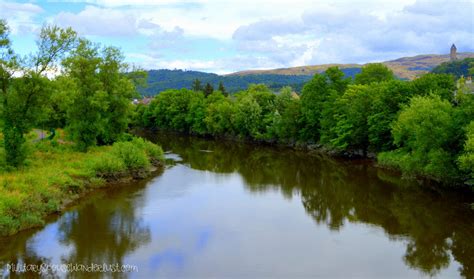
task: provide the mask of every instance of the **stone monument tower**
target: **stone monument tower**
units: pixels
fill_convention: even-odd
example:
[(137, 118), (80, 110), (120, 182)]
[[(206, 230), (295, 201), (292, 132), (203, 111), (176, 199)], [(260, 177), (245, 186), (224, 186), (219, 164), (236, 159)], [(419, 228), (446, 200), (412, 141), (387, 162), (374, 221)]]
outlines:
[(456, 55), (457, 49), (455, 45), (454, 43), (451, 47), (450, 52), (450, 57), (451, 61), (453, 61), (457, 59), (457, 53)]

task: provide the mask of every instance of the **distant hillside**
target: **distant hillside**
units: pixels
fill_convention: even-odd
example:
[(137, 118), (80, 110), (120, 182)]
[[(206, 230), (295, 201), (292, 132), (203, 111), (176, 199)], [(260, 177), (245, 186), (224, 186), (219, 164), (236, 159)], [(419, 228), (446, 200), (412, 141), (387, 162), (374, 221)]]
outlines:
[[(274, 90), (278, 90), (282, 87), (287, 86), (291, 86), (295, 91), (300, 92), (304, 84), (311, 79), (314, 74), (323, 72), (328, 68), (332, 66), (337, 66), (344, 72), (346, 76), (354, 77), (360, 70), (363, 65), (355, 64), (325, 64), (323, 65), (318, 65), (266, 70), (255, 70), (243, 71), (226, 75), (220, 75), (195, 71), (171, 70), (152, 70), (148, 71), (148, 87), (144, 88), (139, 88), (139, 92), (144, 96), (153, 96), (164, 90), (169, 89), (191, 88), (192, 83), (195, 78), (199, 79), (204, 86), (207, 82), (217, 88), (219, 81), (223, 83), (228, 92), (235, 92), (246, 89), (250, 83), (262, 83)], [(390, 61), (382, 62), (394, 71), (395, 75), (402, 79), (412, 79), (430, 71), (437, 66), (445, 62), (449, 62), (449, 55), (419, 55), (412, 57), (405, 57)], [(459, 60), (466, 58), (474, 58), (474, 53), (458, 53), (457, 55)]]
[[(382, 62), (394, 72), (397, 77), (404, 79), (414, 79), (414, 78), (430, 71), (435, 67), (444, 62), (448, 62), (450, 60), (449, 55), (420, 55), (412, 57), (405, 57), (390, 61)], [(243, 71), (230, 74), (227, 76), (237, 76), (256, 75), (267, 74), (290, 75), (313, 75), (317, 72), (319, 73), (324, 71), (331, 66), (337, 66), (342, 69), (356, 69), (362, 67), (362, 64), (326, 64), (322, 65), (305, 66), (286, 68), (266, 70), (255, 70)], [(474, 57), (474, 53), (470, 52), (464, 53), (457, 53), (458, 59), (470, 58)]]
[(447, 62), (445, 62), (437, 66), (433, 69), (432, 70), (433, 73), (444, 73), (451, 74), (457, 77), (458, 78), (462, 76), (469, 76), (469, 70), (470, 68), (474, 68), (474, 58), (466, 58), (462, 60), (458, 60)]
[[(148, 71), (147, 88), (139, 88), (139, 92), (144, 96), (152, 96), (164, 90), (174, 88), (178, 89), (182, 88), (186, 88), (190, 89), (194, 80), (199, 79), (203, 85), (209, 83), (217, 89), (219, 82), (222, 82), (227, 91), (231, 93), (246, 89), (251, 83), (261, 83), (266, 84), (270, 89), (277, 90), (285, 86), (291, 86), (295, 91), (300, 92), (304, 84), (311, 79), (313, 75), (293, 75), (271, 74), (230, 75), (224, 76), (211, 73), (207, 73), (195, 71), (171, 70), (161, 69), (163, 70), (152, 70)], [(347, 76), (354, 77), (360, 70), (360, 68), (347, 68), (342, 70)]]

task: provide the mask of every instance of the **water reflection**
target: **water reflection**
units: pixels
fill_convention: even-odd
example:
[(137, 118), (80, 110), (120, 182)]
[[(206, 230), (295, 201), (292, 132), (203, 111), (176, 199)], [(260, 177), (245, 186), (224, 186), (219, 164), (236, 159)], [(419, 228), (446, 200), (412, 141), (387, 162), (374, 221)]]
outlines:
[[(164, 147), (178, 154), (186, 164), (195, 169), (224, 173), (237, 172), (242, 176), (248, 189), (253, 192), (264, 192), (270, 190), (280, 191), (285, 197), (290, 198), (296, 193), (300, 194), (303, 206), (316, 223), (326, 225), (329, 229), (339, 231), (347, 222), (371, 224), (382, 228), (392, 240), (406, 242), (405, 263), (412, 268), (417, 269), (429, 276), (434, 276), (449, 265), (452, 257), (461, 264), (460, 275), (466, 278), (474, 278), (474, 211), (469, 208), (469, 203), (473, 201), (471, 194), (462, 195), (435, 190), (429, 187), (421, 187), (415, 183), (400, 179), (382, 170), (371, 167), (367, 163), (344, 162), (285, 149), (276, 150), (272, 148), (228, 142), (220, 142), (163, 134), (155, 137)], [(201, 152), (207, 149), (214, 152)]]
[[(364, 273), (370, 271), (385, 272), (384, 267), (365, 266), (358, 269), (359, 259), (374, 259), (374, 251), (388, 257), (383, 263), (392, 270), (398, 269), (397, 249), (385, 243), (387, 238), (403, 247), (404, 253), (401, 264), (417, 270), (428, 276), (442, 275), (456, 261), (459, 265), (458, 275), (467, 278), (474, 278), (474, 211), (467, 205), (473, 201), (473, 196), (448, 193), (428, 187), (420, 187), (362, 162), (340, 161), (296, 151), (222, 141), (214, 141), (163, 134), (153, 138), (168, 151), (169, 168), (145, 187), (147, 180), (94, 194), (59, 218), (52, 218), (46, 228), (21, 233), (13, 237), (0, 239), (0, 268), (13, 263), (39, 264), (44, 263), (93, 263), (140, 264), (140, 274), (115, 273), (108, 276), (148, 278), (154, 275), (168, 277), (221, 277), (215, 275), (229, 275), (245, 277), (304, 276), (320, 274), (336, 277), (340, 275), (341, 254), (351, 261), (342, 275), (363, 273), (360, 277), (382, 277), (384, 273)], [(68, 274), (51, 272), (46, 276), (93, 278), (102, 277), (97, 273), (74, 273)], [(383, 231), (386, 237), (367, 235), (367, 227)], [(11, 274), (11, 278), (20, 277), (31, 278), (40, 277), (37, 273)], [(324, 268), (327, 262), (337, 267)]]
[[(142, 181), (131, 185), (123, 185), (117, 184), (115, 188), (97, 192), (89, 196), (77, 206), (68, 211), (64, 215), (57, 219), (53, 217), (50, 224), (40, 231), (32, 230), (23, 232), (11, 237), (0, 239), (0, 275), (7, 276), (12, 278), (21, 277), (30, 278), (51, 277), (86, 278), (103, 278), (103, 273), (76, 272), (67, 274), (55, 268), (60, 264), (83, 264), (87, 266), (91, 264), (104, 264), (122, 265), (124, 257), (140, 246), (150, 242), (150, 230), (140, 215), (140, 210), (143, 204), (143, 197), (133, 196), (136, 191), (144, 188), (147, 181)], [(57, 265), (45, 273), (31, 272), (7, 272), (8, 265), (23, 263), (36, 266), (51, 264)], [(113, 273), (113, 278), (126, 278), (128, 273)]]

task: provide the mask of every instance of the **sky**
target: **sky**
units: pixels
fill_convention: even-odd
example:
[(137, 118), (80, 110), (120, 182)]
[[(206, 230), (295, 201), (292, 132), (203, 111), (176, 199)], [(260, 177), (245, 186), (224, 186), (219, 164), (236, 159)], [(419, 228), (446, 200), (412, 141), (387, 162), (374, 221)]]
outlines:
[(451, 43), (455, 43), (459, 52), (474, 52), (474, 0), (388, 0), (327, 1), (309, 0), (231, 0), (227, 1), (207, 0), (180, 1), (176, 0), (81, 0), (59, 1), (0, 1), (0, 18), (6, 19), (11, 30), (10, 38), (17, 53), (24, 55), (35, 51), (35, 38), (43, 24), (53, 24), (63, 27), (71, 27), (82, 36), (106, 46), (112, 45), (121, 48), (127, 63), (147, 69), (178, 69), (195, 70), (222, 74), (251, 69), (267, 69), (330, 63), (362, 63), (382, 61), (421, 54), (448, 54)]

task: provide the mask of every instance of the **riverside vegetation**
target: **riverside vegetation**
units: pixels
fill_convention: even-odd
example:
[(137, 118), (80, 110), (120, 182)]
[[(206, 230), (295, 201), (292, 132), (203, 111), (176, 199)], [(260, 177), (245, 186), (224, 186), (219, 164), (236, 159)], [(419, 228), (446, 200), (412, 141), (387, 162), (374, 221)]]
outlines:
[[(376, 155), (379, 165), (401, 170), (405, 177), (424, 176), (449, 185), (472, 185), (474, 181), (474, 96), (461, 81), (457, 87), (454, 75), (429, 73), (411, 81), (396, 80), (390, 69), (381, 64), (369, 64), (353, 79), (344, 77), (344, 73), (336, 67), (329, 68), (326, 72), (315, 75), (303, 88), (300, 96), (286, 86), (276, 95), (264, 85), (252, 85), (246, 90), (227, 96), (220, 92), (194, 86), (193, 89), (167, 90), (158, 94), (148, 106), (137, 106), (134, 121), (135, 125), (151, 129), (162, 129), (207, 136), (235, 138), (256, 141), (305, 146), (317, 146), (339, 154)], [(471, 63), (470, 73), (474, 75), (474, 67)]]
[[(8, 38), (9, 32), (6, 22), (0, 20), (0, 122), (2, 129), (0, 137), (0, 235), (10, 235), (24, 229), (42, 225), (46, 216), (59, 211), (66, 205), (91, 190), (110, 182), (128, 178), (142, 178), (163, 162), (163, 151), (158, 145), (127, 134), (131, 105), (131, 98), (137, 94), (135, 88), (142, 76), (139, 71), (129, 71), (119, 50), (112, 47), (103, 47), (81, 38), (70, 28), (64, 29), (54, 26), (43, 26), (37, 41), (38, 51), (26, 57), (16, 55)], [(36, 127), (51, 130), (51, 135), (43, 139), (40, 130), (31, 130)]]

